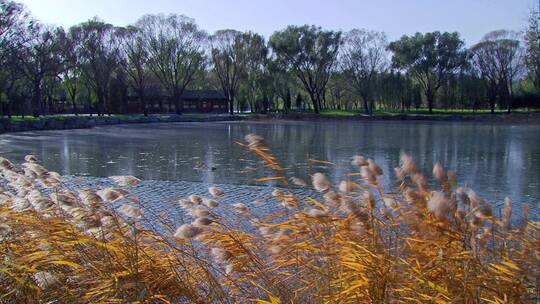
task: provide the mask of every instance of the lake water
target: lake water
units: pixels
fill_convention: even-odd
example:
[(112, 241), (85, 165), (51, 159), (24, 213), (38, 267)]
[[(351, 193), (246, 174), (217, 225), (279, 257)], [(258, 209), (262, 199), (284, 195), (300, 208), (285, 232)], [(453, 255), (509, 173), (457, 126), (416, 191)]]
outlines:
[(134, 175), (143, 179), (177, 181), (200, 181), (208, 183), (255, 184), (254, 179), (269, 173), (263, 170), (257, 158), (235, 143), (249, 133), (257, 133), (264, 137), (281, 163), (297, 176), (308, 179), (308, 158), (331, 161), (334, 165), (310, 167), (312, 171), (326, 172), (337, 183), (347, 173), (351, 172), (350, 157), (356, 154), (361, 154), (374, 159), (385, 171), (384, 182), (386, 187), (396, 186), (392, 169), (399, 165), (399, 151), (405, 151), (413, 155), (422, 169), (429, 173), (434, 163), (439, 161), (446, 167), (457, 172), (460, 185), (469, 186), (495, 205), (500, 205), (505, 196), (510, 196), (515, 202), (528, 204), (532, 207), (533, 213), (537, 212), (540, 199), (540, 125), (513, 125), (455, 122), (357, 122), (351, 121), (329, 122), (289, 122), (282, 121), (273, 123), (255, 122), (150, 124), (107, 126), (90, 129), (15, 133), (0, 135), (0, 155), (16, 162), (22, 162), (25, 154), (35, 154), (48, 168), (66, 175), (93, 176), (101, 177), (113, 175)]

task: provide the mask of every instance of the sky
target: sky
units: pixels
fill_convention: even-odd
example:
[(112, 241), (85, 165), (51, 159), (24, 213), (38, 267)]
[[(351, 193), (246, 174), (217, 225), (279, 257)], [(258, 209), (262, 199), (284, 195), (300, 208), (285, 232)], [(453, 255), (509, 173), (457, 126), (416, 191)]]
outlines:
[(525, 29), (529, 12), (534, 7), (538, 7), (539, 0), (287, 0), (106, 0), (18, 0), (27, 6), (35, 18), (43, 22), (68, 27), (85, 21), (95, 16), (115, 25), (124, 26), (133, 23), (142, 15), (152, 13), (173, 13), (182, 14), (195, 19), (199, 26), (210, 33), (220, 29), (252, 30), (268, 38), (274, 31), (282, 29), (289, 25), (315, 24), (327, 29), (346, 31), (355, 28), (362, 28), (386, 32), (390, 40), (395, 40), (403, 35), (437, 30), (442, 31), (458, 31), (468, 46), (476, 43), (486, 33), (493, 30), (504, 29), (520, 31)]

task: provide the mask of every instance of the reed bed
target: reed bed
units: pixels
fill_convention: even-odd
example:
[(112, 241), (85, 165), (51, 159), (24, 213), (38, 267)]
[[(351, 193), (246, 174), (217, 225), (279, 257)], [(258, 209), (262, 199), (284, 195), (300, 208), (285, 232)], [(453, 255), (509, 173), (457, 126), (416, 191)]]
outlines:
[[(520, 220), (512, 220), (513, 204), (507, 198), (499, 215), (472, 190), (458, 187), (453, 173), (436, 164), (432, 172), (439, 185), (431, 187), (410, 156), (401, 154), (401, 166), (394, 171), (400, 183), (396, 189), (384, 189), (379, 181), (384, 173), (374, 161), (359, 155), (353, 157), (351, 164), (356, 170), (337, 185), (332, 185), (324, 174), (313, 171), (310, 183), (290, 175), (272, 154), (261, 137), (250, 133), (240, 145), (256, 155), (272, 174), (258, 181), (276, 181), (282, 185), (273, 192), (273, 201), (280, 200), (280, 212), (262, 218), (241, 202), (219, 207), (231, 209), (227, 216), (215, 210), (227, 193), (212, 186), (205, 197), (194, 195), (179, 200), (177, 207), (185, 210), (191, 220), (184, 223), (148, 222), (149, 217), (131, 191), (141, 181), (129, 176), (110, 177), (118, 184), (117, 188), (93, 189), (76, 189), (66, 186), (61, 175), (42, 167), (34, 156), (28, 156), (19, 168), (5, 158), (0, 160), (0, 303), (526, 303), (539, 301), (540, 222), (528, 220), (526, 210)], [(300, 195), (291, 190), (296, 187), (311, 187), (317, 195)]]

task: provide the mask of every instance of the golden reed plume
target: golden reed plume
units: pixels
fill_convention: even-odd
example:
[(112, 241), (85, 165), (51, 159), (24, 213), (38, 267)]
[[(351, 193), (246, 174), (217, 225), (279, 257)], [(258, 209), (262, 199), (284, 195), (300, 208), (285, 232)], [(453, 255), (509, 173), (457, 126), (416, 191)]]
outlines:
[[(380, 181), (384, 173), (374, 160), (358, 155), (351, 158), (355, 173), (348, 174), (336, 186), (321, 172), (310, 173), (312, 192), (306, 182), (289, 174), (280, 164), (260, 136), (249, 134), (241, 145), (258, 156), (273, 174), (257, 181), (277, 181), (281, 186), (268, 197), (261, 195), (255, 206), (241, 201), (227, 205), (219, 202), (231, 194), (216, 187), (209, 187), (208, 196), (194, 195), (179, 200), (176, 208), (182, 208), (189, 220), (182, 223), (172, 223), (145, 212), (141, 202), (126, 187), (136, 187), (141, 181), (134, 177), (111, 177), (121, 188), (91, 189), (74, 189), (64, 184), (61, 176), (42, 167), (34, 156), (29, 156), (19, 169), (7, 159), (0, 158), (0, 303), (10, 303), (332, 303), (533, 303), (539, 299), (540, 222), (527, 220), (526, 212), (520, 222), (515, 218), (511, 200), (506, 198), (499, 217), (490, 205), (471, 190), (457, 187), (455, 175), (437, 163), (432, 172), (438, 184), (434, 189), (409, 155), (401, 154), (401, 167), (394, 169), (399, 182), (397, 189), (385, 190)], [(277, 203), (274, 214), (262, 216), (251, 210), (257, 205)]]

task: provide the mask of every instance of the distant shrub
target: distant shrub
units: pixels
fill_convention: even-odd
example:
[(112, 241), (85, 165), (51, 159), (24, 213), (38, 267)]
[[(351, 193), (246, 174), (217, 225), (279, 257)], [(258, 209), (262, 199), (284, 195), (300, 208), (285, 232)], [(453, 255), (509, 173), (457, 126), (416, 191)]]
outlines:
[(540, 109), (540, 94), (534, 93), (526, 93), (524, 94), (518, 95), (514, 97), (513, 102), (512, 104), (513, 108), (523, 108), (536, 109)]

